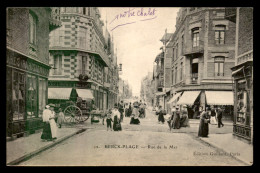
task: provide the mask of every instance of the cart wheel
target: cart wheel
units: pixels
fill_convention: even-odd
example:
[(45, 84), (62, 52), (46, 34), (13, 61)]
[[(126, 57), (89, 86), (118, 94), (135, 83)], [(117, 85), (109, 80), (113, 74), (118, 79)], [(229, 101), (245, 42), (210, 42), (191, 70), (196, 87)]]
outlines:
[(66, 122), (71, 123), (76, 123), (80, 122), (80, 118), (82, 115), (82, 113), (79, 107), (72, 105), (68, 106), (64, 111), (64, 117)]

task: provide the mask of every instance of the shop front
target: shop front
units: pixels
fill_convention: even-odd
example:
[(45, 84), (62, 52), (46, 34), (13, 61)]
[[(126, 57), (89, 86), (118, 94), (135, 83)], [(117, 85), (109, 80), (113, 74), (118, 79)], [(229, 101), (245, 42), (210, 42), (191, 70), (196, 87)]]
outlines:
[(253, 134), (253, 80), (253, 74), (252, 76), (253, 68), (252, 64), (253, 66), (252, 60), (247, 62), (239, 65), (232, 68), (232, 75), (234, 78), (235, 85), (234, 90), (235, 90), (234, 99), (234, 118), (233, 135), (241, 137), (251, 142), (252, 142)]
[(42, 113), (44, 108), (47, 103), (47, 84), (48, 80), (49, 66), (33, 59), (29, 58), (18, 52), (7, 49), (7, 65), (6, 90), (7, 105), (6, 114), (6, 128), (7, 126), (6, 134), (9, 138), (14, 135), (18, 136), (23, 136), (25, 132), (33, 133), (38, 129), (42, 128)]

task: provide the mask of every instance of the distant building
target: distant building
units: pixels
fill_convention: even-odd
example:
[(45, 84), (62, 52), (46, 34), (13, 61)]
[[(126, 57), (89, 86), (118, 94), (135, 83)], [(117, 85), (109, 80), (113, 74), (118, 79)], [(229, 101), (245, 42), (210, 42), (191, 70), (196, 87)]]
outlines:
[(233, 134), (237, 136), (245, 139), (251, 142), (253, 141), (253, 7), (240, 7), (238, 8), (226, 8), (225, 14), (225, 18), (236, 24), (236, 33), (235, 31), (236, 39), (235, 64), (235, 67), (232, 68), (232, 74), (235, 82), (234, 89), (234, 123)]
[[(104, 28), (104, 24), (100, 17), (100, 13), (98, 7), (61, 7), (61, 15), (62, 27), (56, 30), (50, 34), (50, 58), (49, 62), (52, 67), (50, 71), (50, 75), (48, 84), (50, 88), (79, 88), (87, 90), (90, 90), (94, 98), (94, 105), (100, 110), (105, 110), (112, 107), (117, 100), (118, 90), (118, 73), (117, 58), (114, 51), (113, 41), (108, 31)], [(50, 98), (53, 99), (60, 99), (58, 98)]]
[(150, 72), (142, 79), (141, 85), (140, 96), (143, 101), (150, 105), (153, 105), (153, 93), (152, 82), (153, 74), (154, 73)]
[(7, 8), (7, 24), (6, 28), (7, 30), (6, 37), (7, 45), (6, 52), (7, 50), (6, 67), (6, 111), (6, 136), (10, 137), (15, 136), (17, 137), (22, 136), (26, 133), (33, 133), (38, 129), (42, 128), (42, 113), (47, 103), (48, 94), (48, 78), (50, 66), (49, 63), (49, 32), (50, 32), (61, 26), (60, 17), (60, 8), (55, 8), (46, 7), (42, 8)]

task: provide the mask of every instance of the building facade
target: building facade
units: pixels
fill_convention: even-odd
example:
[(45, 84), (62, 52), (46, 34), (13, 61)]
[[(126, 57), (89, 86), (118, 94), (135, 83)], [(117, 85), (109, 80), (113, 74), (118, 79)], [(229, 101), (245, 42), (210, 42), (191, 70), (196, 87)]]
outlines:
[(140, 96), (143, 101), (147, 104), (150, 105), (154, 105), (152, 104), (153, 102), (153, 91), (152, 82), (153, 74), (154, 73), (150, 72), (142, 79), (141, 85)]
[[(170, 76), (171, 86), (170, 98), (168, 97), (167, 102), (170, 106), (173, 104), (184, 104), (189, 105), (189, 110), (197, 110), (201, 106), (205, 109), (206, 106), (221, 106), (225, 112), (226, 117), (232, 120), (233, 98), (233, 83), (231, 73), (232, 73), (231, 69), (235, 64), (235, 35), (236, 25), (233, 23), (225, 19), (225, 8), (181, 8), (177, 15), (175, 31), (170, 40), (166, 45), (165, 52), (165, 59), (170, 60), (171, 68)], [(190, 111), (189, 118), (192, 118), (195, 114)]]
[[(118, 88), (118, 73), (117, 58), (115, 54), (112, 39), (109, 32), (104, 28), (104, 24), (100, 17), (100, 13), (98, 7), (61, 7), (61, 15), (62, 27), (56, 30), (50, 34), (50, 59), (49, 63), (53, 67), (50, 71), (50, 76), (48, 84), (50, 88), (80, 88), (90, 90), (94, 97), (94, 105), (100, 110), (105, 110), (112, 107), (117, 100)], [(82, 76), (85, 80), (82, 80)]]
[(7, 39), (7, 46), (6, 51), (7, 55), (6, 62), (6, 97), (7, 101), (6, 110), (6, 136), (11, 137), (15, 136), (17, 137), (22, 136), (26, 133), (33, 133), (38, 129), (42, 128), (42, 113), (44, 108), (47, 103), (48, 81), (49, 69), (51, 68), (49, 64), (49, 33), (57, 28), (61, 26), (59, 8), (51, 8), (47, 7), (45, 8), (7, 8)]
[(232, 73), (234, 81), (234, 119), (233, 134), (238, 137), (243, 138), (250, 142), (253, 142), (253, 7), (240, 7), (238, 8), (226, 8), (226, 13), (225, 18), (236, 24), (236, 38), (235, 65), (232, 69)]

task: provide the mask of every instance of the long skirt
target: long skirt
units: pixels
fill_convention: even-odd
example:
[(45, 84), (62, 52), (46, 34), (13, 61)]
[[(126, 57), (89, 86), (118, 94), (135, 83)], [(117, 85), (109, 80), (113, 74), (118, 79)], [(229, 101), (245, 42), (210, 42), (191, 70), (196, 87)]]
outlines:
[(179, 129), (180, 127), (180, 117), (176, 116), (174, 116), (173, 121), (173, 128), (175, 129)]
[(140, 124), (140, 120), (137, 118), (132, 117), (130, 121), (130, 124), (135, 124), (139, 125)]
[(118, 121), (117, 123), (113, 123), (113, 130), (116, 131), (121, 131), (122, 129), (121, 125)]
[(201, 119), (200, 121), (198, 135), (200, 137), (207, 137), (209, 132), (209, 127), (208, 123), (206, 123), (205, 124), (204, 119)]
[(51, 131), (52, 135), (52, 138), (57, 138), (57, 126), (54, 119), (51, 119), (50, 122)]
[(41, 134), (41, 139), (49, 140), (53, 139), (52, 138), (51, 128), (49, 123), (44, 122), (43, 127), (42, 136)]
[(158, 117), (158, 121), (161, 122), (163, 122), (163, 124), (165, 120), (163, 114), (161, 112)]
[(214, 116), (213, 115), (210, 119), (210, 124), (215, 125), (217, 125), (216, 117)]
[(188, 116), (186, 116), (182, 118), (180, 122), (180, 127), (190, 127), (189, 122)]

